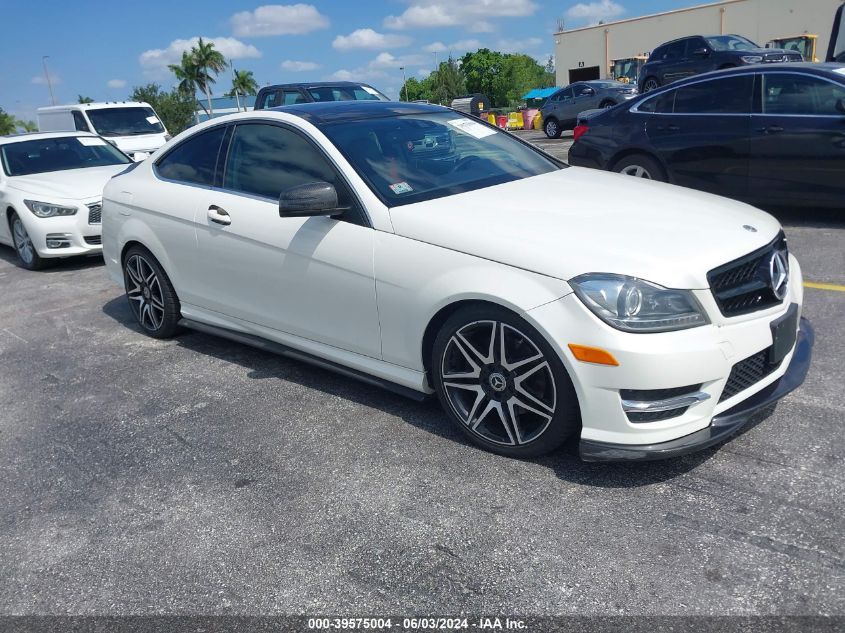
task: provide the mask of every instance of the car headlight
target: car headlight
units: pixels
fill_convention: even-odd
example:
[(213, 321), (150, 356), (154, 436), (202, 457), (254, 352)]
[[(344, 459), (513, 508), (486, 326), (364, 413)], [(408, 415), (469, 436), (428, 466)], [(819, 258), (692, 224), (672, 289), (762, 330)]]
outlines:
[(670, 289), (636, 278), (616, 274), (590, 273), (569, 280), (577, 296), (594, 314), (613, 327), (624, 331), (643, 333), (673, 331), (701, 326), (709, 322), (701, 306), (690, 291)]
[(759, 63), (763, 61), (763, 57), (761, 56), (742, 56), (741, 58), (743, 62), (750, 64)]
[(68, 216), (76, 214), (78, 208), (31, 200), (24, 200), (24, 202), (31, 212), (38, 217), (43, 218), (58, 216)]

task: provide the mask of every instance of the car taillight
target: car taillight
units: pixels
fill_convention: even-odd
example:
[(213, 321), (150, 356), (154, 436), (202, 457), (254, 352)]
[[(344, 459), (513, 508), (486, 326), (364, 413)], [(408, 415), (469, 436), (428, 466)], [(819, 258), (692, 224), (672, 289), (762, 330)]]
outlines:
[(588, 132), (589, 128), (587, 125), (578, 125), (573, 129), (574, 140), (576, 141), (586, 133)]

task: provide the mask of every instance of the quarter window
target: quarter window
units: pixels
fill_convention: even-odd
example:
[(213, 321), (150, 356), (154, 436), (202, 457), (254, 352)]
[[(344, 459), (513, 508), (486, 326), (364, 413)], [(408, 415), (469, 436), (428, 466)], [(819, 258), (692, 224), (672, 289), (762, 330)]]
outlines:
[(328, 182), (336, 186), (341, 206), (349, 206), (349, 197), (335, 170), (321, 153), (308, 141), (299, 134), (281, 126), (256, 123), (237, 125), (230, 145), (223, 185), (227, 189), (273, 199), (278, 199), (281, 192), (295, 186), (318, 181)]
[(675, 92), (674, 109), (674, 114), (751, 114), (751, 108), (753, 85), (753, 75), (744, 75), (743, 76), (731, 77), (696, 83), (678, 88)]
[(805, 75), (782, 73), (763, 74), (763, 114), (810, 115), (827, 115), (842, 116), (843, 112), (839, 108), (845, 97), (845, 87), (816, 77)]
[(225, 132), (225, 126), (222, 125), (188, 139), (166, 154), (156, 165), (157, 171), (160, 176), (167, 179), (213, 187), (214, 183), (218, 152)]
[(642, 102), (637, 108), (639, 112), (663, 114), (671, 114), (673, 110), (676, 90), (672, 90), (655, 96)]
[(72, 111), (75, 128), (78, 131), (90, 132), (91, 131), (84, 117), (81, 112), (77, 111)]

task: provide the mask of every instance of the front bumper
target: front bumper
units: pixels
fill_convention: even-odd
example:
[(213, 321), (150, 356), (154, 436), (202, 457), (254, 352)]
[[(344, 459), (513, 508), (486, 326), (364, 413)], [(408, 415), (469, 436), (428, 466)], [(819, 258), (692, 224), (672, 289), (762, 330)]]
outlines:
[(815, 336), (812, 326), (807, 319), (801, 318), (797, 340), (791, 361), (784, 375), (774, 383), (728, 410), (713, 417), (709, 426), (686, 436), (666, 442), (647, 445), (630, 445), (609, 443), (591, 440), (581, 440), (579, 450), (582, 459), (589, 462), (606, 461), (645, 461), (665, 459), (696, 452), (724, 441), (736, 434), (754, 418), (755, 414), (781, 399), (802, 384), (809, 370)]
[[(101, 239), (101, 223), (89, 224), (89, 213), (88, 204), (99, 202), (99, 197), (80, 201), (75, 201), (71, 203), (79, 209), (75, 215), (44, 218), (39, 218), (27, 211), (22, 211), (19, 215), (39, 256), (46, 258), (59, 258), (72, 256), (97, 254), (102, 252)], [(65, 245), (59, 248), (48, 248), (48, 242), (50, 238), (61, 240)]]

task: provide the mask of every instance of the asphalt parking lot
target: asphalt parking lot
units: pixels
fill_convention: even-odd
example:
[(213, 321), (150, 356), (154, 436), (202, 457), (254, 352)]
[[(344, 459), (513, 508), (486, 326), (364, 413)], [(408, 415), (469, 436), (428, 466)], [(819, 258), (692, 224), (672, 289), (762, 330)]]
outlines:
[[(639, 465), (589, 465), (578, 461), (573, 445), (545, 459), (512, 461), (469, 446), (433, 402), (421, 404), (303, 364), (195, 332), (164, 342), (145, 338), (134, 324), (121, 290), (107, 279), (101, 260), (72, 260), (35, 273), (16, 268), (11, 249), (0, 247), (0, 574), (0, 614), (376, 614), (660, 614), (845, 615), (845, 552), (843, 548), (845, 424), (845, 292), (807, 288), (805, 310), (818, 333), (813, 366), (805, 386), (782, 401), (772, 415), (723, 447), (671, 461)], [(845, 285), (845, 213), (777, 211), (808, 281)], [(547, 143), (557, 152), (567, 141)]]

